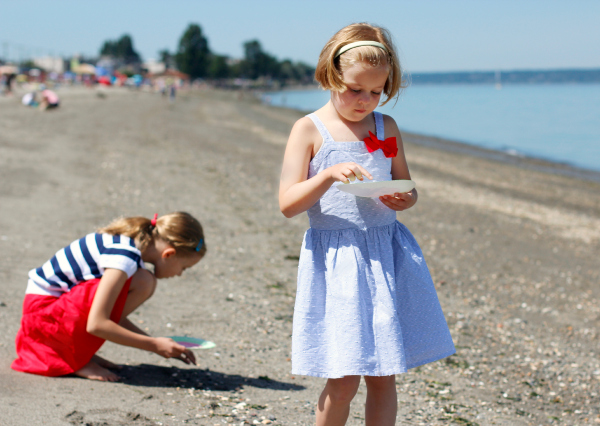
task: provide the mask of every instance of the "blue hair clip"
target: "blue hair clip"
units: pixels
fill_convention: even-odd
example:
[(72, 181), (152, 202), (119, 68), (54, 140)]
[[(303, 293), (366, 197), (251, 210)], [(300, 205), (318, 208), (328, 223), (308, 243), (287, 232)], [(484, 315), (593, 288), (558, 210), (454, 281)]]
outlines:
[(199, 243), (198, 244), (195, 249), (196, 252), (199, 252), (201, 249), (203, 245), (203, 239), (200, 239)]

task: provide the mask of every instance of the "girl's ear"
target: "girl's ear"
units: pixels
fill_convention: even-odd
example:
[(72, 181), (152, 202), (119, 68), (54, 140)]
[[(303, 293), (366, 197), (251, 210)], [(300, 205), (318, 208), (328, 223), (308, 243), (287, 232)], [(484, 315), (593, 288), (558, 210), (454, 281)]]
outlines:
[(176, 255), (176, 250), (172, 247), (168, 246), (162, 251), (161, 256), (163, 259), (167, 259), (175, 255)]

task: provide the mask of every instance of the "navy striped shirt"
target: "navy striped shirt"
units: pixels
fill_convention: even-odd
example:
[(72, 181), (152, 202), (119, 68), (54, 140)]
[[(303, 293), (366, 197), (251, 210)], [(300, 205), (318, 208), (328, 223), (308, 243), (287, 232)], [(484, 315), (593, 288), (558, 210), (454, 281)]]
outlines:
[(36, 294), (58, 296), (69, 291), (74, 286), (82, 282), (96, 278), (101, 278), (105, 269), (110, 268), (124, 271), (129, 279), (139, 268), (144, 268), (141, 253), (135, 245), (134, 240), (126, 236), (91, 233), (58, 251), (54, 256), (40, 267), (30, 271), (26, 294)]

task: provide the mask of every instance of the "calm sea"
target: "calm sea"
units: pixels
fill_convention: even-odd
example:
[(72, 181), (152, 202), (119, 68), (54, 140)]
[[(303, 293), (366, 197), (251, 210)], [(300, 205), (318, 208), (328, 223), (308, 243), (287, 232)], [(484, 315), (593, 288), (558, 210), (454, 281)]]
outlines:
[[(405, 90), (395, 105), (391, 102), (378, 110), (395, 118), (401, 130), (453, 140), (517, 155), (535, 157), (600, 172), (600, 84), (549, 84), (545, 85), (506, 85), (499, 89), (490, 85), (414, 85)], [(273, 105), (312, 111), (324, 105), (329, 98), (329, 92), (318, 90), (273, 92), (263, 95), (263, 100)]]

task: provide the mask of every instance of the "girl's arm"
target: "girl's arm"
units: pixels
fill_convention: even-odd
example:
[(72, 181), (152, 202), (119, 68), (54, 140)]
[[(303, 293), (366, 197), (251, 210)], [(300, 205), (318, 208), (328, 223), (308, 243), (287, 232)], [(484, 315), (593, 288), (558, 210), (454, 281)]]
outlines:
[(126, 329), (135, 333), (148, 336), (148, 334), (133, 323), (126, 317), (122, 317), (119, 323), (119, 325)]
[[(384, 119), (385, 133), (386, 137), (396, 137), (398, 152), (396, 157), (392, 158), (392, 167), (391, 165), (392, 180), (410, 180), (411, 178), (406, 159), (401, 135), (396, 123), (391, 117), (384, 115)], [(397, 193), (393, 195), (387, 195), (379, 198), (384, 205), (395, 211), (402, 211), (411, 207), (417, 202), (418, 196), (416, 188), (407, 193)]]
[(311, 178), (307, 179), (309, 164), (312, 157), (315, 144), (321, 137), (317, 129), (308, 117), (304, 117), (296, 122), (291, 132), (285, 152), (280, 182), (279, 201), (281, 211), (287, 218), (292, 217), (307, 210), (315, 204), (334, 182), (338, 181), (347, 182), (356, 178), (363, 181), (363, 175), (372, 180), (371, 175), (362, 167), (355, 163), (341, 163), (324, 170)]
[(126, 273), (117, 269), (106, 269), (97, 288), (87, 321), (87, 332), (106, 340), (119, 344), (153, 352), (167, 358), (175, 357), (183, 360), (188, 363), (194, 362), (186, 356), (182, 358), (182, 354), (188, 352), (185, 347), (168, 338), (157, 338), (151, 337), (142, 332), (141, 334), (134, 330), (140, 330), (128, 321), (124, 323), (125, 327), (116, 323), (109, 318), (118, 297), (127, 279)]

